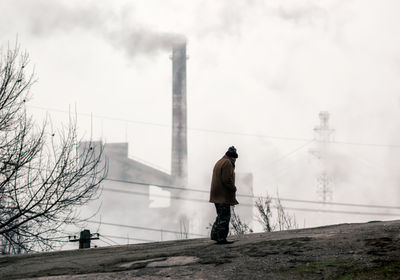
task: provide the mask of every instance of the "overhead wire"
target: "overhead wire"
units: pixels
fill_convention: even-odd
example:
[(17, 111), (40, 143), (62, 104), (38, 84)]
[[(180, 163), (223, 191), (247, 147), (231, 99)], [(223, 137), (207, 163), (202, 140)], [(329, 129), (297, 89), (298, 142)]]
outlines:
[(106, 235), (102, 234), (101, 236), (105, 236), (111, 238), (119, 239), (130, 240), (140, 241), (147, 242), (157, 242), (157, 240), (144, 239), (128, 237), (119, 236), (111, 235)]
[(103, 242), (110, 246), (114, 246), (115, 245), (108, 243), (110, 242), (104, 241), (106, 240), (99, 239), (99, 241)]
[[(298, 141), (307, 142), (284, 155), (277, 160), (270, 163), (271, 164), (276, 163), (293, 154), (313, 142), (320, 142), (320, 141), (313, 139), (267, 135), (246, 133), (196, 128), (189, 127), (186, 129), (197, 131), (222, 134), (257, 137), (284, 140)], [(396, 206), (373, 205), (335, 202), (325, 202), (306, 200), (270, 197), (272, 199), (278, 199), (282, 201), (317, 204), (357, 207), (363, 207), (387, 209), (400, 209), (400, 207)], [(298, 208), (294, 207), (284, 207), (284, 209), (296, 211), (302, 211), (345, 214), (368, 215), (395, 216), (399, 216), (400, 214), (386, 213), (379, 213), (355, 211), (351, 211), (323, 209)], [(173, 189), (203, 193), (208, 193), (208, 191), (197, 189), (186, 188), (174, 186), (159, 185), (106, 178), (106, 180), (139, 185), (151, 185), (168, 189)], [(76, 114), (92, 117), (107, 119), (115, 121), (123, 121), (129, 123), (133, 123), (163, 127), (170, 127), (172, 125), (149, 122), (137, 121), (118, 118), (81, 113)], [(400, 145), (353, 142), (341, 141), (330, 141), (326, 143), (377, 147), (400, 148)], [(165, 230), (161, 230), (150, 228), (101, 222), (101, 224), (139, 229), (148, 230), (159, 231), (179, 234), (181, 232)], [(198, 202), (208, 203), (208, 200), (175, 196), (169, 196), (153, 195), (159, 197)], [(102, 188), (107, 191), (133, 194), (138, 195), (149, 195), (144, 193), (106, 188)], [(71, 113), (67, 111), (36, 106), (30, 106), (30, 107), (43, 110), (48, 110), (66, 113)], [(255, 196), (238, 194), (237, 197), (258, 198)], [(254, 205), (243, 203), (242, 206), (254, 207)], [(98, 223), (97, 221), (89, 221), (87, 222)], [(263, 198), (267, 197), (259, 196)], [(191, 235), (196, 235), (188, 233)]]
[[(101, 221), (87, 220), (85, 222), (97, 224), (113, 226), (129, 228), (136, 229), (144, 230), (149, 231), (161, 232), (166, 233), (181, 234), (181, 232), (177, 231), (167, 230), (163, 229), (159, 229), (147, 227), (130, 225), (120, 224), (108, 222)], [(202, 234), (192, 233), (188, 233), (188, 235), (190, 235), (200, 237), (204, 237), (206, 236)]]
[[(249, 133), (228, 131), (216, 130), (201, 128), (187, 127), (188, 130), (204, 132), (230, 135), (247, 136), (280, 140), (294, 141), (298, 141), (305, 142), (312, 141), (328, 143), (335, 144), (340, 144), (358, 146), (383, 147), (390, 148), (400, 148), (400, 145), (394, 144), (369, 143), (365, 143), (353, 141), (330, 141), (326, 142), (309, 138), (293, 137), (280, 136), (272, 135)], [(99, 115), (95, 115), (87, 113), (75, 113), (78, 115), (97, 118), (123, 122), (162, 127), (171, 127), (171, 124), (166, 124), (133, 120), (113, 117)], [(41, 110), (59, 112), (63, 113), (70, 114), (70, 111), (53, 108), (46, 107), (33, 105), (29, 105), (28, 107)]]
[(107, 239), (108, 240), (116, 245), (122, 245), (109, 238), (105, 235), (100, 235), (100, 239), (103, 238)]
[[(215, 130), (200, 128), (187, 127), (188, 130), (198, 131), (205, 132), (231, 135), (248, 136), (274, 139), (294, 141), (308, 141), (311, 139), (303, 138), (290, 137), (256, 134), (236, 132), (227, 131)], [(114, 121), (118, 121), (128, 123), (132, 123), (146, 125), (171, 128), (171, 124), (166, 124), (151, 122), (140, 121), (113, 117), (99, 115), (95, 115), (87, 113), (75, 113), (78, 115), (89, 117), (104, 119)], [(47, 111), (51, 111), (63, 113), (70, 114), (70, 112), (65, 110), (58, 109), (39, 106), (30, 105), (31, 108), (43, 110)]]
[(316, 140), (314, 139), (313, 139), (309, 141), (298, 147), (297, 147), (289, 152), (285, 154), (277, 159), (268, 163), (267, 166), (267, 167), (277, 163), (301, 150), (305, 147), (309, 145), (310, 144)]
[[(301, 145), (279, 157), (279, 158), (272, 161), (266, 164), (266, 166), (262, 167), (263, 168), (267, 168), (271, 166), (276, 164), (281, 161), (298, 152), (316, 140), (313, 139)], [(259, 168), (254, 171), (258, 171), (262, 169), (260, 168)]]
[[(312, 212), (317, 212), (332, 213), (341, 214), (362, 215), (366, 215), (387, 216), (391, 216), (400, 217), (400, 212), (399, 214), (387, 213), (365, 212), (357, 211), (332, 210), (328, 209), (318, 209), (306, 208), (286, 207), (285, 205), (284, 209), (295, 211)], [(205, 203), (209, 203), (209, 201), (204, 199), (190, 198), (180, 197), (174, 196), (170, 196), (156, 195), (155, 193), (154, 197), (167, 198), (178, 200), (190, 201), (195, 202)], [(149, 194), (139, 192), (129, 191), (114, 189), (103, 189), (107, 191), (115, 192), (138, 195), (147, 196)], [(255, 204), (244, 203), (240, 203), (241, 206), (250, 207), (255, 207)], [(347, 204), (343, 206), (348, 206)]]
[[(277, 200), (278, 199), (282, 201), (294, 202), (314, 204), (333, 205), (343, 206), (358, 207), (378, 208), (387, 209), (399, 209), (400, 211), (400, 206), (377, 205), (369, 204), (344, 203), (342, 202), (326, 202), (310, 200), (295, 199), (289, 198), (258, 196), (242, 194), (236, 194), (237, 197), (251, 198), (255, 199), (260, 198)], [(149, 186), (155, 186), (164, 189), (172, 189), (179, 190), (187, 192), (195, 192), (209, 194), (208, 190), (189, 188), (174, 186), (155, 184), (146, 183), (133, 181), (119, 179), (105, 178), (105, 180), (110, 181), (119, 182), (129, 184)], [(104, 186), (103, 190), (116, 192), (138, 194), (143, 194), (138, 192), (127, 190), (123, 190), (112, 188), (105, 188)]]
[[(389, 216), (400, 217), (400, 214), (388, 213), (365, 212), (357, 211), (334, 210), (326, 209), (296, 208), (298, 207), (282, 207), (286, 210), (295, 211), (301, 211), (317, 213), (317, 212), (324, 213), (347, 214), (358, 215), (381, 216)], [(130, 225), (115, 223), (101, 221), (87, 220), (85, 222), (103, 225), (105, 225), (123, 228), (128, 228), (149, 231), (159, 232), (164, 233), (181, 234), (182, 232), (164, 229), (160, 229), (140, 226)], [(115, 238), (129, 240), (134, 240), (146, 242), (158, 242), (154, 240), (132, 238), (109, 235), (99, 235), (105, 237)], [(198, 237), (207, 237), (206, 235), (194, 233), (189, 232), (188, 235)], [(251, 204), (247, 204), (242, 204), (242, 206), (248, 206), (255, 207)], [(209, 203), (208, 201), (204, 200), (197, 200), (195, 201)], [(111, 246), (113, 246), (112, 244), (105, 242)], [(148, 195), (143, 193), (140, 195)], [(114, 241), (114, 243), (119, 244)], [(104, 242), (104, 240), (100, 239)]]

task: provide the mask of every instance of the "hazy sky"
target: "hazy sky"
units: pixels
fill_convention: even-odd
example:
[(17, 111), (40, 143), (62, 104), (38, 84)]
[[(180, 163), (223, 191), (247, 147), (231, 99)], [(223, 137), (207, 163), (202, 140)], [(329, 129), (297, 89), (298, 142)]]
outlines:
[[(189, 58), (187, 68), (189, 170), (190, 184), (196, 187), (208, 188), (212, 166), (231, 144), (238, 148), (237, 172), (253, 172), (255, 193), (279, 193), (283, 197), (318, 199), (315, 177), (322, 165), (308, 152), (316, 145), (300, 140), (286, 140), (251, 135), (275, 136), (304, 139), (313, 139), (313, 127), (319, 124), (318, 113), (323, 110), (329, 111), (336, 140), (364, 144), (400, 145), (400, 78), (400, 2), (395, 0), (328, 0), (251, 0), (243, 1), (179, 0), (104, 1), (0, 0), (0, 43), (4, 46), (18, 37), (18, 41), (30, 54), (31, 63), (35, 66), (38, 81), (32, 90), (30, 110), (38, 119), (46, 112), (38, 107), (65, 111), (76, 106), (78, 113), (93, 114), (93, 137), (110, 142), (129, 142), (131, 156), (150, 162), (166, 170), (170, 170), (171, 130), (171, 63), (167, 41), (180, 33), (187, 37)], [(326, 166), (333, 178), (333, 201), (399, 205), (399, 148), (341, 144), (330, 144), (329, 161)], [(331, 222), (369, 220), (377, 217), (331, 215)], [(89, 117), (79, 116), (79, 128), (89, 136), (91, 132)], [(65, 119), (67, 115), (48, 110), (55, 121)], [(239, 133), (235, 134), (210, 133), (201, 130), (210, 130)], [(109, 118), (133, 121), (114, 121)]]

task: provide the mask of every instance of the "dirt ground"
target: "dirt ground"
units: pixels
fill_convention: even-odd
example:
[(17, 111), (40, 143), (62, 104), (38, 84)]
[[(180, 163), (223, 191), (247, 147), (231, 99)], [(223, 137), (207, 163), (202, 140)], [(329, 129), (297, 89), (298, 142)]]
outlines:
[(227, 245), (217, 245), (212, 241), (205, 239), (196, 239), (98, 248), (4, 257), (0, 257), (0, 279), (75, 279), (226, 279), (396, 279), (400, 279), (400, 220), (381, 222), (373, 222), (362, 224), (343, 224), (316, 228), (266, 233), (257, 233), (231, 238), (235, 243)]

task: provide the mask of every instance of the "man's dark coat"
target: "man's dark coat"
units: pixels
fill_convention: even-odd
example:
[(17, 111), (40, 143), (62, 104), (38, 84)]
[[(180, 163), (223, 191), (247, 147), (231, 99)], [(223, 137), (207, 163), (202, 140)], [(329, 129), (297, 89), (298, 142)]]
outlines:
[(237, 189), (236, 190), (235, 182), (234, 163), (227, 156), (223, 156), (214, 166), (211, 186), (210, 197), (210, 202), (215, 203), (222, 203), (227, 204), (234, 205), (238, 204), (235, 194)]

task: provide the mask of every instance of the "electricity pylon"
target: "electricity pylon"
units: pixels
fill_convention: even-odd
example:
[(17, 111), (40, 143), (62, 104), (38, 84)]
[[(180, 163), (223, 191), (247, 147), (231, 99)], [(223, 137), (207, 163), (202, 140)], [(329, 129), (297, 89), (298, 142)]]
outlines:
[(328, 160), (328, 147), (329, 143), (333, 140), (334, 129), (331, 129), (329, 125), (329, 112), (325, 111), (321, 111), (319, 114), (320, 124), (314, 128), (315, 135), (315, 139), (317, 143), (317, 150), (311, 150), (310, 153), (314, 155), (320, 162), (322, 169), (318, 174), (316, 179), (317, 181), (317, 192), (321, 197), (323, 202), (325, 202), (332, 199), (332, 189), (331, 187), (333, 179), (329, 173), (326, 167)]

